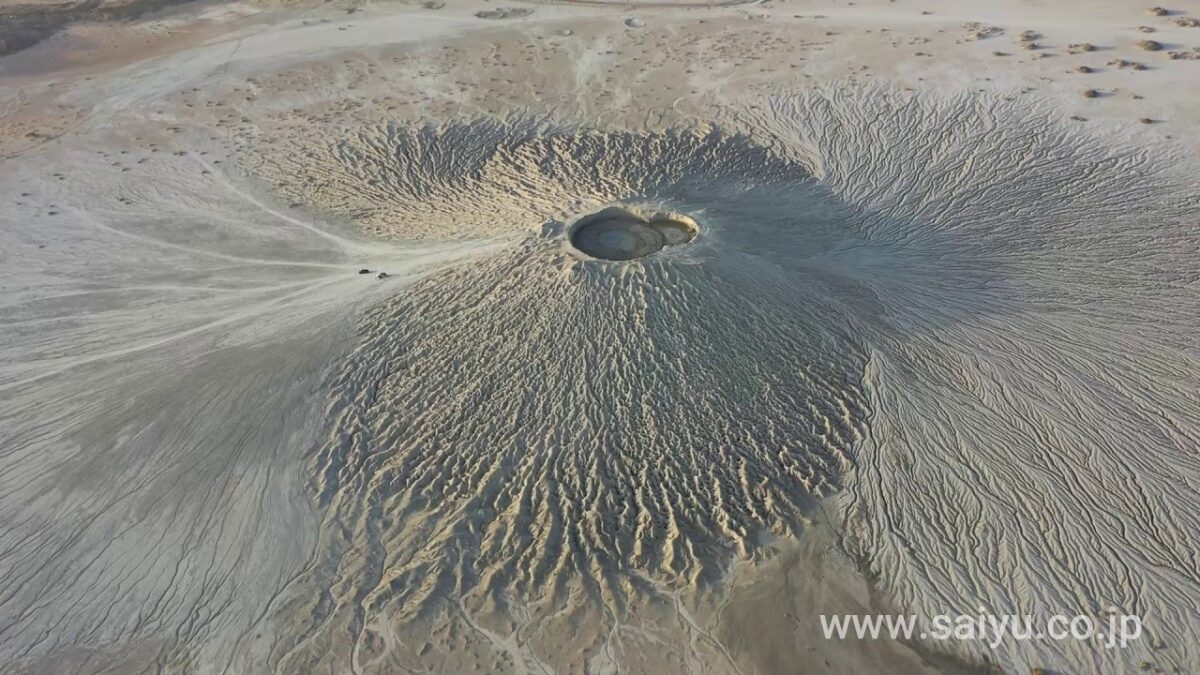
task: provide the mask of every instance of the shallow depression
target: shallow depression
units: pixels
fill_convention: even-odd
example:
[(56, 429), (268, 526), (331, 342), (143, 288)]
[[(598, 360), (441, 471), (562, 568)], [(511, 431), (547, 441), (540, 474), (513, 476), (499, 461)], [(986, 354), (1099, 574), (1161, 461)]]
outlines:
[(656, 253), (666, 247), (686, 244), (692, 241), (698, 232), (698, 226), (694, 220), (686, 216), (664, 212), (648, 213), (625, 207), (608, 207), (596, 213), (582, 217), (571, 226), (569, 238), (572, 246), (583, 253), (594, 258), (622, 261), (645, 257)]

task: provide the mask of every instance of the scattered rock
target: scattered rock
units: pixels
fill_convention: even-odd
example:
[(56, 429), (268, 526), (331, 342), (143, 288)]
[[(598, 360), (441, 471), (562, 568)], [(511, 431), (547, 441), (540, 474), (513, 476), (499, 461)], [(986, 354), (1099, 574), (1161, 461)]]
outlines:
[(1027, 42), (1035, 40), (1041, 37), (1039, 33), (1030, 30), (1026, 30), (1019, 34), (1018, 39), (1023, 42)]
[(527, 17), (534, 12), (533, 8), (519, 8), (503, 7), (490, 10), (482, 10), (475, 13), (476, 17), (481, 19), (496, 20), (500, 20)]
[(1076, 43), (1068, 46), (1068, 51), (1073, 54), (1091, 52), (1095, 50), (1095, 46), (1089, 43)]
[(1086, 74), (1094, 72), (1093, 68), (1085, 65), (1081, 65), (1076, 68), (1077, 72)]
[(384, 279), (389, 277), (390, 276), (388, 273), (384, 272), (379, 272), (377, 275), (376, 279)]
[(1141, 49), (1147, 51), (1159, 51), (1163, 48), (1162, 44), (1154, 40), (1143, 40), (1136, 43), (1136, 46)]
[(1156, 28), (1148, 26), (1140, 26), (1136, 29), (1140, 32), (1145, 33), (1152, 33), (1156, 32)]
[(1147, 10), (1147, 13), (1154, 16), (1167, 16), (1170, 12), (1164, 8), (1155, 6)]
[(1095, 89), (1088, 89), (1083, 92), (1083, 96), (1086, 98), (1096, 98), (1101, 95), (1099, 91)]
[(371, 269), (363, 268), (358, 271), (358, 274), (363, 275), (371, 273)]
[(1178, 17), (1173, 20), (1174, 24), (1181, 27), (1200, 27), (1200, 19), (1192, 17)]
[(1146, 70), (1146, 66), (1144, 64), (1123, 59), (1114, 59), (1109, 61), (1107, 65), (1116, 67), (1120, 69), (1129, 68), (1135, 70)]
[(967, 32), (966, 40), (975, 40), (975, 41), (989, 38), (1004, 33), (1003, 29), (995, 26), (986, 25), (978, 23), (968, 23), (963, 25)]
[(1154, 120), (1150, 118), (1144, 117), (1138, 119), (1138, 121), (1143, 124), (1150, 124), (1154, 123)]

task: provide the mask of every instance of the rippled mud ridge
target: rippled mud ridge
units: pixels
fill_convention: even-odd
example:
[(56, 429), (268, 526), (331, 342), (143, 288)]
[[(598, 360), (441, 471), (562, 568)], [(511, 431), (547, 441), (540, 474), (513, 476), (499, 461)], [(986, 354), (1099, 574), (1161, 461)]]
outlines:
[[(613, 618), (659, 583), (705, 588), (731, 559), (753, 557), (764, 532), (792, 533), (814, 499), (828, 495), (852, 473), (850, 541), (902, 593), (945, 593), (956, 584), (925, 585), (942, 563), (931, 557), (971, 504), (980, 520), (1002, 519), (1006, 497), (981, 502), (965, 476), (990, 484), (1008, 474), (1015, 499), (1029, 482), (1072, 475), (1061, 462), (1108, 437), (1118, 463), (1120, 444), (1144, 437), (1101, 413), (1080, 419), (1097, 386), (1135, 402), (1163, 372), (1144, 362), (1117, 375), (1078, 367), (1116, 337), (1092, 319), (1113, 310), (1113, 285), (1141, 289), (1138, 302), (1120, 307), (1150, 320), (1155, 295), (1176, 296), (1132, 267), (1098, 268), (1101, 250), (1126, 246), (1161, 225), (1134, 204), (1171, 219), (1186, 212), (1163, 185), (1129, 181), (1137, 155), (1106, 155), (1044, 121), (1019, 131), (992, 120), (991, 134), (973, 134), (979, 119), (971, 108), (911, 108), (880, 127), (833, 140), (803, 126), (835, 111), (830, 103), (784, 99), (761, 124), (777, 132), (778, 149), (720, 132), (647, 135), (480, 124), (443, 130), (388, 131), (396, 147), (379, 166), (344, 144), (339, 151), (359, 173), (385, 173), (413, 142), (447, 166), (475, 167), (464, 176), (430, 164), (417, 182), (385, 187), (400, 210), (409, 195), (438, 195), (429, 211), (486, 200), (515, 223), (529, 223), (578, 195), (599, 203), (657, 204), (704, 221), (704, 236), (666, 256), (643, 257), (617, 266), (595, 266), (564, 254), (564, 238), (578, 246), (580, 225), (630, 218), (630, 207), (609, 207), (579, 222), (549, 217), (542, 235), (485, 261), (438, 275), (374, 310), (360, 327), (361, 343), (341, 373), (331, 409), (333, 441), (316, 454), (314, 488), (348, 550), (367, 552), (330, 566), (312, 585), (346, 589), (346, 600), (328, 606), (332, 625), (355, 625), (376, 611), (414, 617), (460, 593), (496, 598), (534, 598), (545, 607), (570, 607), (582, 589)], [(939, 515), (894, 531), (906, 544), (881, 552), (866, 542), (890, 540), (892, 529), (871, 510), (903, 502), (935, 506)], [(1025, 436), (1031, 411), (986, 392), (992, 387), (1024, 392), (1048, 407), (1035, 416), (1070, 442), (1067, 448)], [(1068, 589), (1067, 577), (1103, 578), (1104, 570), (1052, 565), (1011, 572)], [(907, 124), (948, 129), (938, 143), (897, 149), (896, 139)], [(1055, 518), (1078, 517), (1062, 498), (1079, 491), (1055, 488), (1044, 493)], [(1062, 528), (1050, 544), (1094, 545), (1089, 529)], [(1179, 265), (1189, 243), (1165, 240), (1156, 254)], [(1065, 378), (1057, 400), (1033, 393), (1047, 377)], [(1186, 343), (1184, 334), (1167, 330), (1161, 364)], [(943, 406), (980, 396), (990, 402), (962, 415)], [(1084, 351), (1051, 337), (1064, 331), (1092, 345)], [(968, 365), (977, 349), (1002, 366)], [(1005, 527), (1043, 531), (1040, 520)]]
[[(23, 620), (4, 634), (0, 657), (55, 668), (80, 656), (62, 645), (73, 639), (119, 667), (250, 672), (600, 671), (651, 657), (675, 671), (704, 662), (717, 673), (737, 670), (731, 655), (687, 613), (695, 598), (721, 598), (735, 563), (762, 559), (824, 509), (882, 596), (905, 612), (1077, 610), (1114, 605), (1150, 617), (1159, 660), (1194, 662), (1199, 517), (1190, 506), (1200, 474), (1196, 360), (1197, 200), (1186, 173), (1149, 160), (1147, 151), (1098, 140), (1038, 109), (1006, 101), (928, 98), (870, 91), (786, 95), (671, 130), (621, 130), (522, 118), (365, 125), (342, 137), (299, 137), (247, 162), (278, 200), (355, 223), (359, 234), (343, 235), (230, 206), (223, 238), (172, 229), (165, 264), (211, 282), (239, 255), (256, 262), (285, 250), (289, 261), (249, 266), (236, 291), (197, 298), (196, 314), (235, 315), (228, 339), (172, 342), (167, 369), (154, 341), (116, 361), (50, 362), (44, 371), (4, 372), (7, 387), (37, 380), (39, 389), (11, 400), (0, 419), (0, 475), (21, 475), (0, 497), (9, 570), (0, 579), (0, 612)], [(104, 206), (126, 219), (95, 236), (95, 273), (137, 275), (156, 209)], [(1117, 657), (1065, 642), (1014, 647), (1007, 668), (1031, 654), (1112, 670)], [(180, 208), (206, 201), (202, 181), (166, 181), (146, 199)], [(5, 353), (39, 354), (81, 335), (69, 325), (50, 345), (19, 331)], [(359, 258), (387, 251), (392, 280), (358, 277)], [(52, 497), (64, 479), (89, 487), (89, 499), (66, 504)], [(74, 416), (52, 425), (37, 413), (49, 397)], [(213, 406), (223, 423), (188, 423), (188, 411)], [(29, 298), (13, 320), (40, 321), (42, 304)], [(148, 299), (167, 292), (157, 276), (143, 284)], [(982, 659), (981, 645), (964, 644), (956, 657)], [(75, 450), (82, 443), (109, 448), (100, 459)], [(30, 460), (57, 468), (42, 474), (28, 470)], [(347, 298), (374, 289), (352, 312)], [(59, 518), (36, 515), (54, 502)]]
[[(313, 457), (314, 492), (349, 556), (311, 572), (313, 586), (345, 588), (357, 600), (288, 610), (331, 614), (327, 626), (355, 625), (357, 612), (397, 611), (412, 619), (445, 607), (455, 595), (523, 599), (575, 611), (582, 592), (592, 611), (624, 617), (628, 605), (656, 595), (656, 584), (704, 588), (718, 582), (731, 559), (754, 556), (758, 540), (796, 532), (806, 508), (833, 492), (866, 430), (865, 347), (842, 317), (860, 302), (854, 281), (836, 278), (810, 263), (813, 257), (853, 238), (852, 210), (828, 193), (806, 170), (744, 139), (717, 134), (607, 135), (573, 132), (531, 136), (510, 156), (541, 172), (531, 190), (546, 195), (581, 193), (608, 201), (631, 200), (669, 205), (673, 212), (703, 214), (706, 236), (662, 255), (639, 258), (616, 267), (576, 260), (570, 243), (596, 224), (643, 227), (657, 252), (670, 237), (694, 226), (690, 218), (628, 207), (607, 207), (574, 223), (554, 222), (505, 253), (431, 277), (369, 312), (360, 328), (360, 344), (339, 373), (329, 410), (331, 441)], [(467, 192), (519, 171), (502, 157), (482, 160), (454, 142), (480, 132), (455, 128), (433, 143), (451, 164), (488, 165), (488, 172), (452, 188)], [(633, 257), (615, 249), (591, 250), (602, 258)], [(760, 168), (757, 185), (743, 178), (749, 165)], [(801, 211), (804, 227), (788, 227), (792, 215)], [(471, 197), (450, 193), (443, 196), (448, 205)], [(540, 161), (550, 151), (559, 161)]]

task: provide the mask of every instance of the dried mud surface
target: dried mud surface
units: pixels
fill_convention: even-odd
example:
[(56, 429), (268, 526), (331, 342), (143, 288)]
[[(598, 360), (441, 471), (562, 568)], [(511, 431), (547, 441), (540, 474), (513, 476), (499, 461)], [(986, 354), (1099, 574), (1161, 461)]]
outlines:
[[(615, 9), (539, 7), (530, 15), (478, 20), (481, 6), (419, 10), (354, 31), (304, 12), (291, 22), (54, 88), (25, 82), (2, 103), (33, 121), (32, 99), (78, 116), (54, 135), (10, 144), (0, 188), (0, 658), (17, 672), (378, 673), (411, 672), (783, 672), (798, 662), (814, 672), (1025, 672), (1035, 667), (1094, 673), (1200, 668), (1197, 459), (1200, 436), (1196, 159), (1177, 145), (1127, 132), (1103, 134), (1066, 116), (1055, 99), (1014, 91), (917, 90), (864, 79), (798, 82), (766, 67), (773, 54), (803, 62), (825, 48), (824, 25), (794, 40), (752, 17), (713, 14), (704, 25), (661, 11), (632, 31)], [(1101, 613), (1109, 606), (1146, 617), (1147, 639), (1115, 652), (1084, 642), (854, 644), (817, 640), (818, 612), (974, 613), (981, 605), (999, 613)], [(694, 240), (632, 260), (596, 260), (571, 246), (572, 224), (611, 207), (698, 223)], [(627, 55), (671, 32), (693, 30), (689, 39), (632, 67)]]

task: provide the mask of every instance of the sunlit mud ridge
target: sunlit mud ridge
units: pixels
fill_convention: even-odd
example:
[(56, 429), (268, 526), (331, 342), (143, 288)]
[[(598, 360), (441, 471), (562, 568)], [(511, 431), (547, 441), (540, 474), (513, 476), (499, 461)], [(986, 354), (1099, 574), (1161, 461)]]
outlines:
[[(685, 129), (643, 134), (609, 132), (515, 116), (511, 119), (414, 126), (387, 124), (359, 128), (347, 136), (314, 142), (294, 139), (282, 147), (255, 149), (254, 170), (286, 197), (352, 220), (365, 233), (387, 239), (439, 238), (522, 233), (621, 195), (651, 199), (661, 194), (686, 198), (689, 188), (672, 188), (680, 180), (707, 187), (756, 186), (760, 178), (745, 175), (749, 171), (788, 171), (805, 178), (804, 168), (773, 161), (762, 148), (749, 143), (745, 137), (708, 128)], [(767, 175), (760, 180), (773, 182), (777, 176)]]

